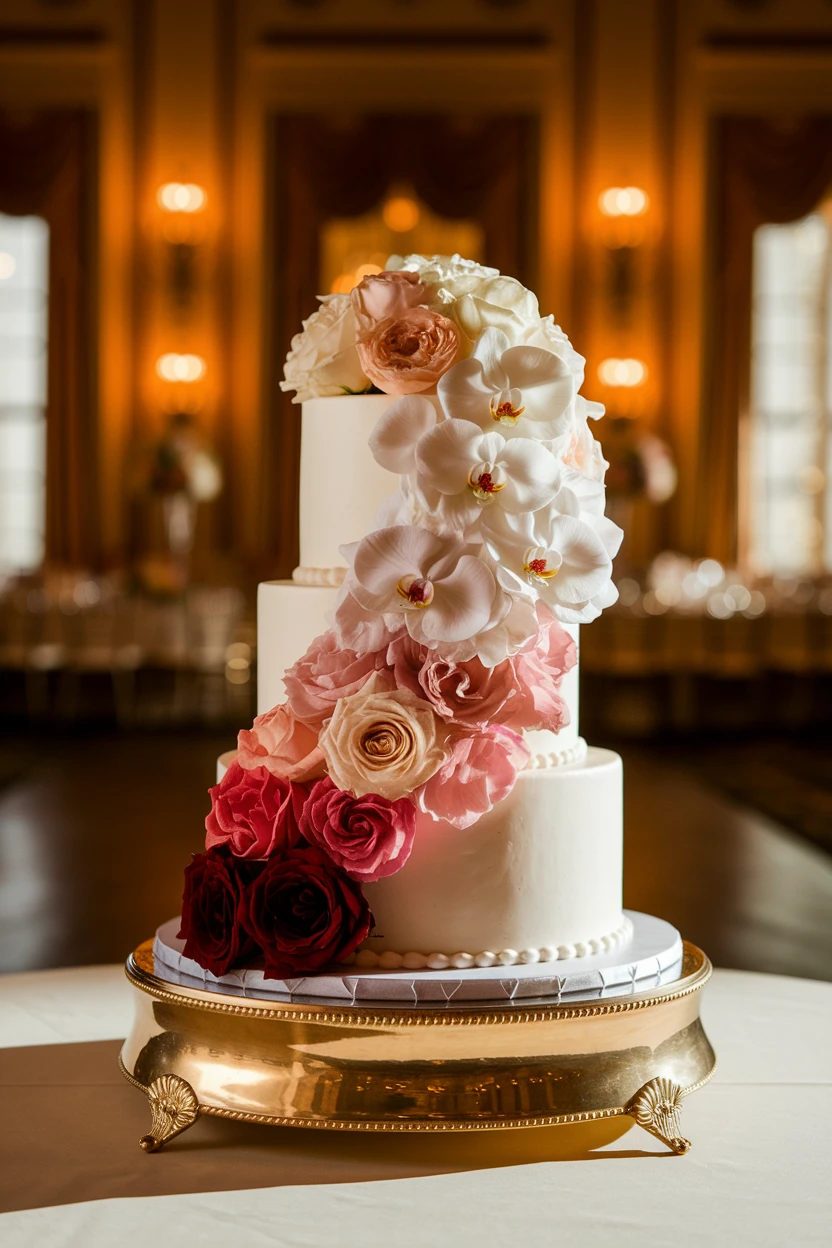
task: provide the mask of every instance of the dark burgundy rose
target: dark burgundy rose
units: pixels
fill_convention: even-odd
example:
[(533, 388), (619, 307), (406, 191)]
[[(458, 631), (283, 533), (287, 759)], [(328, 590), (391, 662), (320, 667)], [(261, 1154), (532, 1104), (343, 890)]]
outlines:
[(353, 882), (318, 846), (307, 846), (270, 859), (247, 891), (241, 913), (243, 921), (265, 957), (267, 979), (317, 970), (328, 963), (341, 961), (354, 951), (371, 929), (372, 917), (360, 886)]
[(245, 770), (236, 760), (231, 763), (220, 783), (209, 790), (212, 808), (206, 819), (206, 849), (225, 844), (236, 857), (264, 859), (274, 852), (284, 850), (298, 844), (301, 840), (297, 821), (308, 791), (302, 786), (275, 776), (263, 766)]
[(309, 842), (321, 846), (338, 866), (342, 867), (351, 878), (363, 882), (371, 882), (393, 874), (404, 866), (411, 852), (416, 820), (414, 803), (405, 798), (394, 801), (373, 794), (357, 797), (341, 790), (327, 777), (315, 783), (310, 791), (300, 819), (300, 830)]
[(179, 937), (185, 940), (184, 955), (219, 977), (257, 954), (257, 949), (240, 920), (241, 903), (253, 870), (248, 864), (235, 859), (226, 847), (217, 847), (195, 856), (185, 870), (185, 881)]

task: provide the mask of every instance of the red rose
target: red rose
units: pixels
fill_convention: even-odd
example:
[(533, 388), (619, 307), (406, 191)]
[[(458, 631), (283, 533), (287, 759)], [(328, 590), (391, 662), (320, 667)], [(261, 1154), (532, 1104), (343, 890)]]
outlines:
[(412, 802), (405, 798), (394, 801), (372, 794), (356, 798), (340, 789), (327, 777), (317, 782), (310, 791), (299, 822), (300, 830), (309, 842), (321, 846), (338, 865), (354, 880), (371, 882), (393, 874), (404, 866), (411, 852), (415, 828), (416, 812)]
[(220, 783), (209, 790), (213, 807), (206, 819), (206, 849), (225, 844), (237, 858), (264, 859), (275, 851), (287, 849), (299, 843), (298, 819), (307, 792), (302, 786), (275, 776), (264, 767), (245, 769), (235, 760), (231, 764)]
[(240, 920), (241, 904), (252, 868), (236, 860), (226, 848), (218, 847), (196, 855), (185, 870), (185, 881), (179, 937), (185, 940), (184, 954), (219, 978), (258, 952)]
[(317, 970), (327, 963), (341, 961), (354, 951), (369, 932), (372, 920), (369, 908), (359, 885), (355, 883), (317, 846), (293, 849), (286, 857), (277, 856), (270, 859), (247, 891), (241, 910), (242, 920), (265, 956), (267, 978), (277, 978)]

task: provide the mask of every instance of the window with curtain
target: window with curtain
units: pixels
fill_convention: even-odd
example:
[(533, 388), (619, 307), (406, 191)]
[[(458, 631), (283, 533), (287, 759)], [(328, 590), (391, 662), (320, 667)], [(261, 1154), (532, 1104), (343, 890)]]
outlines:
[(819, 574), (832, 569), (832, 239), (832, 201), (794, 223), (758, 226), (754, 234), (748, 459), (749, 503), (749, 562), (755, 573), (788, 575)]
[(28, 572), (40, 567), (44, 554), (46, 502), (45, 491), (46, 449), (47, 337), (49, 228), (44, 219), (33, 216), (14, 217), (0, 214), (0, 573)]
[(713, 147), (714, 227), (710, 365), (711, 383), (703, 412), (700, 487), (698, 494), (700, 542), (703, 552), (730, 566), (738, 562), (755, 574), (818, 574), (830, 568), (829, 438), (830, 404), (830, 217), (827, 201), (832, 183), (832, 115), (802, 117), (723, 117), (716, 122)]

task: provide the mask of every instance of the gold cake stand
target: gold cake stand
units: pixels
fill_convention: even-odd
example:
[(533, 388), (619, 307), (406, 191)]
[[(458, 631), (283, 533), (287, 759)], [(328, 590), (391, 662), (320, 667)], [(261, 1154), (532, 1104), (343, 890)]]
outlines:
[(703, 951), (686, 942), (681, 978), (670, 984), (635, 996), (576, 1004), (554, 1004), (550, 999), (464, 1006), (364, 1004), (261, 999), (179, 986), (155, 974), (152, 943), (148, 940), (128, 960), (125, 973), (135, 990), (135, 1019), (119, 1060), (125, 1077), (148, 1096), (153, 1124), (139, 1144), (151, 1153), (190, 1127), (201, 1113), (250, 1122), (363, 1132), (449, 1132), (582, 1124), (604, 1125), (591, 1147), (618, 1137), (635, 1122), (679, 1154), (691, 1147), (680, 1131), (682, 1100), (710, 1080), (717, 1061), (699, 1018), (700, 994), (713, 969)]

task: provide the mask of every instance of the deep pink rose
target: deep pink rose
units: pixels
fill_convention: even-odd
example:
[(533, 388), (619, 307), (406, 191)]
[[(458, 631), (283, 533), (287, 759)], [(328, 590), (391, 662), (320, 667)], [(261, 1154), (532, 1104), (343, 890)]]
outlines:
[(385, 271), (378, 274), (366, 276), (351, 292), (351, 299), (360, 331), (365, 332), (372, 329), (375, 323), (385, 320), (396, 320), (408, 311), (426, 301), (427, 288), (416, 273), (411, 271)]
[(288, 705), (295, 717), (313, 729), (317, 733), (332, 714), (337, 700), (360, 691), (374, 672), (383, 670), (385, 666), (385, 651), (357, 654), (354, 650), (340, 647), (333, 630), (329, 630), (314, 640), (306, 652), (284, 675)]
[(437, 652), (420, 645), (406, 634), (387, 647), (387, 662), (393, 669), (397, 687), (407, 687), (428, 700), (439, 715), (449, 722), (467, 729), (482, 729), (496, 723), (508, 723), (513, 719), (515, 706), (519, 698), (515, 671), (507, 661), (489, 669), (477, 658), (462, 662), (442, 658)]
[(510, 724), (514, 728), (544, 728), (556, 733), (570, 722), (569, 708), (560, 693), (560, 686), (564, 675), (573, 668), (578, 658), (575, 642), (557, 620), (539, 606), (541, 625), (535, 644), (507, 661), (514, 669), (519, 695)]
[(415, 796), (421, 809), (437, 819), (444, 820), (459, 828), (467, 828), (509, 794), (514, 786), (518, 772), (528, 765), (530, 750), (519, 734), (501, 726), (494, 726), (484, 732), (459, 738), (448, 761), (425, 783)]
[(423, 307), (414, 307), (394, 319), (379, 322), (373, 330), (358, 340), (356, 345), (364, 373), (382, 391), (389, 394), (411, 394), (435, 389), (439, 380), (457, 360), (460, 349), (460, 334), (453, 321)]
[(281, 704), (255, 719), (251, 730), (241, 730), (238, 736), (237, 760), (244, 769), (266, 767), (273, 775), (301, 783), (318, 778), (324, 774), (324, 759), (317, 742), (317, 733), (296, 718), (286, 704)]
[(372, 917), (360, 885), (354, 882), (318, 846), (303, 846), (286, 855), (272, 857), (245, 893), (240, 910), (241, 920), (265, 957), (266, 978), (280, 978), (317, 970), (328, 963), (341, 961), (354, 951), (371, 929)]
[(223, 844), (238, 858), (262, 859), (279, 850), (290, 848), (301, 841), (298, 820), (307, 792), (299, 785), (275, 776), (264, 766), (244, 770), (236, 759), (231, 764), (220, 783), (209, 790), (213, 806), (206, 819), (206, 850)]
[(226, 847), (218, 847), (196, 855), (186, 869), (179, 937), (185, 939), (184, 954), (219, 978), (257, 955), (257, 948), (240, 921), (240, 910), (247, 885), (257, 866), (234, 859)]
[(415, 806), (406, 798), (394, 801), (372, 794), (357, 798), (339, 790), (328, 777), (317, 782), (311, 790), (304, 806), (300, 821), (300, 829), (309, 842), (321, 846), (350, 877), (361, 882), (372, 882), (395, 873), (404, 866), (411, 852), (416, 818)]

